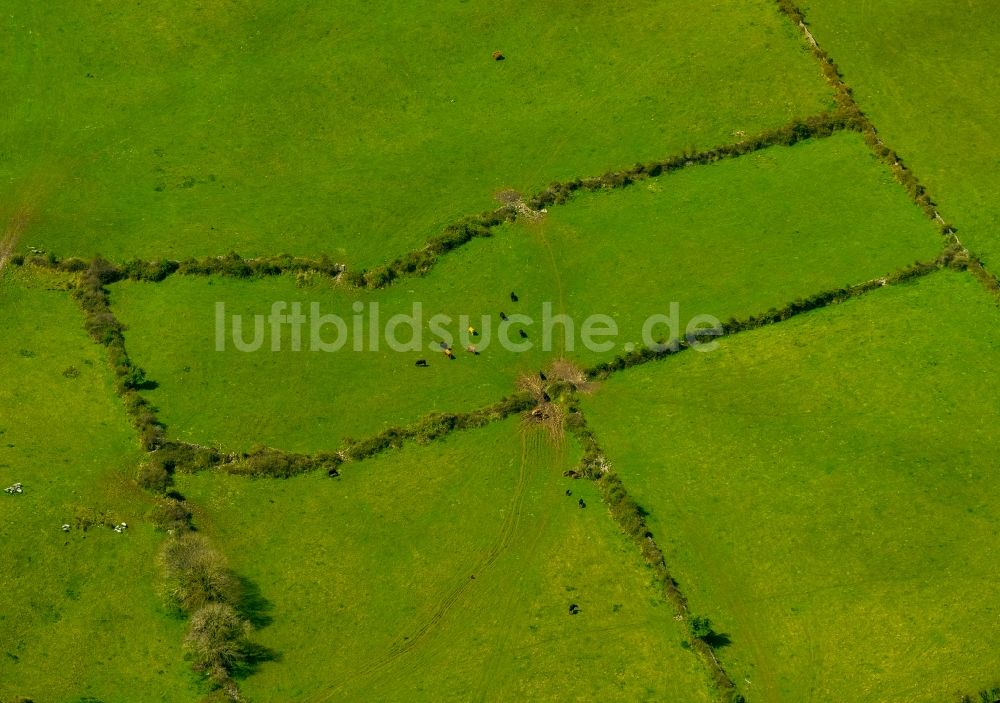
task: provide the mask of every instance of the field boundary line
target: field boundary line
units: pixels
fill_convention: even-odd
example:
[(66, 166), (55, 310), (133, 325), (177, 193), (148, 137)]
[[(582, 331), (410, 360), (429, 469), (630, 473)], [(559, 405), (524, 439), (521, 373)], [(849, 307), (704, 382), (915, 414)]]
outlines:
[(643, 346), (609, 361), (600, 363), (584, 371), (589, 380), (605, 380), (613, 374), (641, 365), (662, 360), (707, 342), (774, 325), (806, 313), (846, 302), (877, 290), (926, 276), (945, 268), (962, 270), (963, 263), (952, 258), (953, 252), (947, 251), (932, 262), (918, 262), (895, 272), (844, 288), (826, 291), (804, 298), (800, 298), (780, 308), (773, 308), (766, 312), (742, 319), (732, 318), (719, 327), (701, 330), (683, 339), (666, 340), (655, 346)]
[[(513, 200), (493, 210), (466, 217), (445, 227), (443, 233), (429, 240), (422, 248), (408, 252), (386, 263), (366, 269), (353, 270), (324, 256), (319, 258), (297, 257), (285, 254), (245, 259), (235, 252), (224, 255), (179, 260), (161, 259), (148, 260), (134, 259), (114, 265), (121, 273), (121, 279), (158, 283), (174, 275), (218, 275), (244, 279), (292, 273), (303, 276), (317, 275), (333, 279), (353, 288), (382, 289), (401, 279), (425, 275), (434, 267), (441, 256), (458, 249), (475, 239), (491, 237), (496, 227), (522, 218), (537, 219), (549, 206), (568, 204), (574, 193), (621, 189), (639, 182), (694, 166), (710, 164), (778, 146), (790, 146), (809, 139), (825, 138), (846, 130), (861, 132), (862, 126), (851, 111), (840, 108), (790, 122), (732, 142), (698, 151), (684, 151), (659, 160), (637, 163), (631, 167), (597, 176), (555, 182), (534, 194), (526, 196), (516, 195)], [(37, 254), (31, 256), (17, 255), (10, 258), (15, 265), (27, 263), (72, 272), (86, 271), (87, 263), (79, 258)]]
[(871, 151), (879, 160), (890, 168), (896, 181), (905, 188), (914, 204), (921, 208), (927, 217), (936, 224), (946, 243), (946, 248), (954, 259), (964, 261), (964, 266), (957, 268), (966, 268), (1000, 304), (1000, 279), (987, 268), (980, 258), (968, 249), (958, 237), (957, 229), (941, 215), (935, 202), (913, 172), (904, 162), (897, 152), (886, 145), (873, 122), (860, 108), (838, 65), (813, 35), (805, 14), (794, 0), (775, 0), (779, 11), (793, 22), (811, 47), (811, 52), (820, 64), (824, 77), (834, 91), (836, 100), (841, 109), (852, 116)]
[(648, 527), (645, 517), (646, 513), (628, 493), (620, 477), (611, 467), (604, 452), (578, 404), (576, 393), (572, 391), (568, 399), (568, 407), (564, 422), (566, 430), (577, 438), (584, 451), (577, 470), (567, 473), (574, 478), (587, 478), (595, 484), (612, 518), (624, 534), (632, 539), (639, 549), (646, 564), (654, 571), (662, 589), (664, 598), (673, 606), (676, 620), (686, 623), (687, 644), (697, 655), (707, 669), (719, 703), (747, 703), (717, 657), (714, 647), (704, 638), (694, 636), (690, 626), (691, 612), (686, 597), (671, 574), (663, 552)]

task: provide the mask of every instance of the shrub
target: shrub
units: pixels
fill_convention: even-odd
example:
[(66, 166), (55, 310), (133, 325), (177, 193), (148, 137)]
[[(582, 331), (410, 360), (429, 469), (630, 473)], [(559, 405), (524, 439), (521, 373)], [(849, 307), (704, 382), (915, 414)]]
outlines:
[(235, 462), (227, 465), (226, 470), (231, 473), (258, 477), (287, 478), (311, 470), (316, 467), (316, 462), (309, 456), (289, 453), (257, 445)]
[(248, 663), (252, 647), (248, 637), (252, 629), (250, 623), (239, 615), (233, 607), (224, 603), (210, 603), (198, 609), (192, 616), (188, 632), (184, 644), (196, 670), (206, 675), (215, 683), (220, 685), (229, 680), (232, 674), (238, 671)]
[(159, 529), (165, 531), (171, 531), (175, 533), (182, 533), (192, 529), (191, 519), (192, 515), (183, 502), (172, 498), (165, 498), (158, 501), (149, 512), (149, 520)]
[(239, 582), (229, 569), (223, 556), (211, 547), (205, 538), (192, 532), (168, 539), (163, 545), (159, 558), (164, 577), (165, 596), (171, 605), (186, 613), (192, 613), (211, 603), (235, 603), (239, 601), (240, 589)]
[(173, 485), (173, 479), (170, 472), (159, 462), (147, 462), (140, 466), (137, 477), (137, 481), (140, 486), (146, 490), (157, 493), (165, 493), (168, 488)]
[(691, 636), (697, 639), (703, 640), (712, 634), (712, 627), (711, 622), (707, 617), (701, 616), (692, 616), (689, 621), (689, 629)]

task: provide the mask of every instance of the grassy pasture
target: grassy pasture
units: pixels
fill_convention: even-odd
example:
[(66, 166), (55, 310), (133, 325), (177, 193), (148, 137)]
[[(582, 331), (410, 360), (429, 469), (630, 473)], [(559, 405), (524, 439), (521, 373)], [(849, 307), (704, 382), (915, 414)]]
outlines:
[[(572, 444), (557, 446), (537, 428), (521, 429), (520, 420), (508, 420), (427, 446), (410, 446), (346, 468), (337, 481), (315, 473), (284, 481), (252, 481), (215, 473), (180, 477), (180, 488), (200, 510), (197, 522), (230, 555), (234, 566), (259, 584), (274, 622), (259, 630), (257, 639), (281, 653), (280, 662), (268, 663), (242, 685), (254, 701), (402, 700), (656, 700), (709, 701), (708, 681), (696, 657), (679, 646), (683, 635), (633, 547), (616, 529), (591, 486), (561, 476), (579, 458)], [(577, 616), (567, 612), (573, 602), (582, 609)], [(577, 507), (581, 496), (589, 507)]]
[[(337, 447), (344, 436), (365, 437), (389, 424), (410, 423), (431, 411), (471, 410), (512, 391), (518, 373), (533, 373), (555, 354), (542, 351), (541, 303), (551, 301), (553, 313), (566, 312), (575, 318), (578, 332), (588, 314), (610, 314), (621, 332), (616, 351), (593, 353), (580, 346), (568, 356), (587, 366), (621, 352), (625, 342), (640, 343), (643, 323), (650, 314), (669, 312), (670, 301), (679, 301), (682, 323), (703, 312), (724, 319), (758, 313), (808, 294), (867, 280), (920, 259), (932, 259), (941, 246), (940, 237), (866, 149), (858, 135), (847, 133), (789, 148), (773, 148), (744, 158), (686, 170), (623, 190), (582, 195), (534, 223), (512, 225), (445, 257), (426, 278), (405, 280), (386, 290), (367, 292), (321, 283), (299, 288), (292, 277), (251, 281), (174, 277), (160, 284), (122, 283), (113, 287), (113, 306), (124, 323), (131, 355), (161, 386), (149, 394), (176, 438), (239, 449), (256, 440), (295, 451)], [(448, 363), (439, 352), (370, 352), (292, 352), (287, 334), (282, 353), (234, 351), (215, 352), (215, 302), (224, 301), (229, 312), (245, 315), (266, 314), (274, 301), (320, 302), (322, 313), (336, 312), (350, 323), (356, 303), (378, 302), (383, 321), (422, 302), (425, 322), (434, 314), (493, 316), (492, 346), (475, 358), (460, 351), (458, 360)], [(526, 312), (539, 321), (528, 330), (533, 350), (519, 355), (500, 348), (495, 327), (500, 312)], [(551, 348), (561, 352), (562, 328), (555, 328)], [(431, 360), (428, 370), (412, 366), (419, 356)], [(507, 298), (511, 289), (521, 296), (516, 305)], [(437, 339), (425, 333), (425, 345)]]
[(943, 217), (956, 226), (963, 241), (989, 265), (1000, 261), (1000, 236), (995, 225), (1000, 217), (1000, 206), (995, 195), (1000, 188), (1000, 144), (996, 137), (1000, 80), (994, 68), (1000, 61), (1000, 15), (990, 0), (970, 0), (960, 3), (943, 3), (932, 0), (889, 0), (875, 3), (846, 0), (809, 0), (802, 5), (815, 36), (841, 68), (860, 105), (872, 119), (886, 143), (900, 153), (939, 204)]
[[(639, 2), (615, 5), (591, 0), (553, 3), (415, 2), (374, 5), (332, 3), (292, 6), (280, 0), (204, 3), (186, 0), (155, 7), (116, 3), (14, 3), (0, 20), (3, 103), (0, 111), (0, 223), (23, 219), (23, 245), (43, 246), (65, 256), (101, 253), (111, 258), (174, 258), (239, 250), (243, 255), (325, 253), (355, 265), (371, 265), (421, 245), (446, 223), (493, 206), (493, 192), (503, 186), (533, 191), (556, 179), (593, 175), (685, 149), (730, 142), (736, 129), (750, 133), (828, 108), (830, 95), (799, 36), (766, 0)], [(506, 61), (491, 60), (493, 50), (505, 51)]]
[(751, 701), (939, 702), (994, 684), (998, 666), (998, 569), (994, 556), (1000, 545), (1000, 495), (994, 471), (1000, 454), (998, 391), (995, 369), (1000, 357), (997, 309), (970, 276), (942, 271), (927, 278), (723, 341), (720, 350), (706, 354), (691, 352), (615, 376), (583, 405), (612, 463), (640, 504), (694, 610), (709, 615), (733, 641), (720, 656)]
[[(81, 314), (65, 292), (48, 290), (56, 282), (7, 271), (0, 275), (0, 300), (5, 330), (0, 342), (0, 488), (20, 481), (25, 492), (14, 497), (0, 492), (0, 541), (3, 545), (0, 573), (0, 700), (21, 696), (57, 703), (99, 699), (105, 703), (190, 701), (197, 696), (195, 683), (180, 655), (185, 626), (162, 611), (154, 589), (154, 557), (161, 537), (140, 520), (147, 507), (144, 497), (127, 478), (139, 459), (134, 436), (113, 394), (103, 355), (80, 328)], [(130, 526), (125, 535), (106, 527), (77, 530), (75, 518), (81, 510), (103, 513)], [(64, 522), (75, 526), (68, 534), (60, 529)], [(79, 374), (74, 377), (63, 375), (71, 366)]]

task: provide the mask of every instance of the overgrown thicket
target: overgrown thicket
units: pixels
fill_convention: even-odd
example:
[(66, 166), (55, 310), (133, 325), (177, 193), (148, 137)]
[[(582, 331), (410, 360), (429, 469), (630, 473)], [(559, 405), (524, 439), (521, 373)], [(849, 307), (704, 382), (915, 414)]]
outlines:
[(609, 465), (595, 435), (588, 425), (574, 398), (568, 398), (564, 423), (566, 431), (572, 434), (583, 447), (583, 455), (577, 469), (568, 473), (575, 477), (586, 477), (594, 482), (617, 525), (636, 544), (648, 566), (653, 570), (666, 598), (674, 608), (676, 614), (689, 622), (689, 638), (686, 644), (701, 657), (708, 668), (720, 700), (726, 703), (744, 703), (744, 699), (729, 676), (721, 665), (707, 636), (711, 630), (699, 635), (701, 628), (690, 625), (696, 622), (709, 622), (704, 618), (692, 616), (686, 599), (668, 570), (664, 556), (647, 525), (644, 511), (628, 493), (619, 476)]
[(242, 612), (243, 590), (241, 581), (229, 568), (224, 557), (210, 545), (206, 538), (194, 532), (185, 532), (168, 538), (161, 549), (159, 556), (165, 598), (172, 607), (190, 619), (184, 646), (195, 670), (205, 675), (215, 686), (224, 690), (234, 700), (240, 699), (233, 676), (246, 672), (260, 658), (262, 650), (248, 639), (254, 627)]
[(772, 308), (765, 312), (742, 319), (731, 318), (716, 329), (703, 329), (691, 336), (678, 340), (666, 340), (654, 347), (642, 346), (609, 361), (598, 364), (586, 371), (588, 378), (595, 380), (605, 379), (613, 373), (679, 353), (699, 343), (781, 322), (803, 313), (843, 302), (882, 287), (925, 276), (946, 266), (957, 268), (963, 265), (954, 248), (948, 248), (937, 260), (929, 262), (918, 262), (885, 276), (850, 287), (821, 292), (791, 302), (780, 308)]

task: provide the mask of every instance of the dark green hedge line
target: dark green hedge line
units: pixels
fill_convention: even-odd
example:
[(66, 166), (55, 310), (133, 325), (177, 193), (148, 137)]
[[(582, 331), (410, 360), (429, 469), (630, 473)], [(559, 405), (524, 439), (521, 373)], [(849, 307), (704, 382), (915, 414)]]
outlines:
[[(936, 221), (942, 234), (946, 236), (953, 234), (956, 230), (952, 225), (942, 220), (938, 214), (936, 205), (912, 171), (905, 165), (899, 155), (882, 142), (873, 123), (860, 109), (838, 66), (822, 47), (811, 41), (811, 50), (814, 56), (819, 62), (825, 78), (833, 90), (841, 112), (850, 116), (851, 122), (864, 136), (866, 142), (875, 155), (892, 170), (895, 177), (907, 191), (913, 201), (931, 219)], [(808, 38), (812, 38), (805, 15), (793, 0), (776, 0), (778, 9), (796, 24)]]
[(535, 407), (537, 401), (530, 393), (519, 393), (505, 398), (496, 404), (466, 413), (433, 413), (413, 425), (406, 427), (391, 427), (370, 438), (359, 441), (348, 439), (343, 454), (347, 459), (358, 461), (371, 457), (391, 448), (401, 448), (406, 440), (427, 444), (452, 432), (482, 427), (493, 422), (502, 420), (514, 414), (527, 411)]
[[(647, 525), (644, 511), (628, 493), (618, 474), (607, 465), (604, 453), (574, 399), (569, 399), (563, 424), (566, 431), (574, 436), (583, 448), (583, 455), (576, 471), (572, 475), (591, 479), (599, 489), (602, 499), (619, 528), (637, 545), (646, 563), (653, 571), (666, 599), (671, 603), (677, 615), (689, 620), (691, 615), (686, 598), (669, 572), (664, 556)], [(712, 647), (702, 638), (689, 634), (687, 644), (698, 654), (709, 669), (713, 683), (721, 701), (725, 703), (745, 703), (744, 699), (718, 660)]]
[[(163, 427), (156, 417), (155, 408), (137, 392), (147, 381), (144, 370), (133, 363), (127, 354), (123, 333), (123, 327), (111, 310), (108, 290), (105, 286), (121, 279), (121, 270), (103, 259), (97, 257), (81, 273), (73, 293), (85, 316), (84, 328), (96, 342), (106, 347), (109, 361), (116, 379), (116, 389), (122, 400), (130, 420), (139, 434), (140, 443), (148, 452), (157, 448), (163, 443)], [(58, 262), (56, 266), (69, 265), (76, 271), (77, 263)]]
[[(122, 280), (131, 280), (149, 282), (159, 282), (176, 273), (192, 275), (215, 275), (244, 278), (281, 275), (287, 273), (316, 273), (335, 278), (343, 272), (344, 267), (325, 256), (315, 259), (283, 255), (246, 259), (232, 251), (228, 255), (186, 259), (181, 261), (169, 260), (156, 260), (148, 261), (136, 259), (119, 264), (113, 264), (102, 259), (107, 277), (106, 284)], [(60, 259), (53, 254), (28, 256), (18, 255), (11, 258), (11, 263), (18, 266), (32, 265), (68, 273), (86, 272), (90, 267), (89, 263), (77, 258)]]
[(777, 323), (806, 312), (844, 302), (876, 289), (924, 276), (951, 264), (948, 254), (952, 250), (947, 250), (940, 258), (932, 262), (919, 262), (881, 278), (859, 284), (855, 286), (828, 291), (797, 299), (779, 309), (772, 308), (766, 312), (743, 319), (730, 318), (719, 328), (712, 330), (700, 330), (697, 335), (652, 347), (643, 346), (586, 370), (587, 378), (593, 380), (602, 380), (619, 371), (670, 356), (689, 349), (695, 344)]
[(343, 450), (332, 452), (321, 452), (309, 455), (289, 452), (260, 445), (255, 446), (247, 452), (226, 454), (217, 449), (184, 443), (166, 441), (150, 453), (139, 473), (139, 484), (157, 494), (169, 494), (175, 472), (192, 473), (212, 469), (220, 469), (228, 473), (255, 478), (286, 478), (316, 470), (325, 470), (331, 476), (339, 476), (339, 467), (346, 461), (361, 461), (392, 448), (401, 448), (406, 441), (428, 443), (455, 431), (477, 428), (533, 408), (537, 402), (529, 393), (520, 393), (505, 398), (493, 405), (465, 413), (433, 413), (407, 427), (391, 427), (363, 440), (346, 439)]
[(492, 229), (504, 222), (512, 222), (516, 217), (516, 210), (511, 206), (505, 206), (496, 210), (469, 217), (459, 222), (447, 226), (442, 234), (429, 240), (423, 248), (408, 253), (386, 264), (366, 270), (347, 270), (342, 279), (351, 286), (373, 289), (384, 288), (400, 278), (427, 273), (436, 263), (440, 256), (460, 247), (475, 238), (484, 238), (492, 235)]
[(706, 165), (725, 159), (739, 157), (771, 146), (790, 146), (807, 139), (826, 137), (838, 131), (849, 129), (861, 131), (861, 124), (853, 115), (842, 110), (793, 121), (779, 128), (764, 131), (739, 142), (724, 145), (698, 152), (682, 153), (663, 160), (637, 164), (623, 171), (608, 172), (602, 176), (553, 183), (539, 193), (527, 199), (527, 205), (536, 211), (555, 204), (564, 204), (576, 191), (593, 191), (626, 187), (638, 181), (676, 171), (692, 165)]
[[(218, 275), (242, 278), (312, 272), (341, 280), (350, 286), (372, 289), (384, 288), (403, 277), (425, 274), (435, 265), (440, 256), (458, 248), (477, 238), (490, 237), (495, 226), (518, 219), (519, 207), (514, 204), (508, 204), (494, 210), (474, 215), (447, 226), (441, 234), (431, 239), (420, 249), (409, 252), (388, 263), (368, 269), (350, 270), (326, 257), (311, 259), (284, 255), (244, 259), (234, 252), (223, 256), (192, 258), (181, 261), (165, 260), (132, 260), (117, 266), (104, 262), (114, 273), (114, 280), (131, 280), (159, 282), (176, 273), (191, 275)], [(553, 183), (538, 193), (525, 198), (523, 206), (536, 211), (552, 205), (566, 203), (574, 192), (626, 187), (640, 180), (672, 172), (691, 165), (702, 165), (740, 156), (773, 146), (795, 144), (806, 139), (825, 137), (844, 129), (864, 131), (863, 116), (843, 106), (838, 110), (795, 121), (782, 127), (765, 131), (737, 143), (724, 145), (698, 152), (684, 153), (595, 177)], [(77, 258), (60, 259), (50, 254), (29, 256), (17, 255), (10, 259), (15, 266), (29, 264), (74, 273), (87, 270), (87, 263)]]

